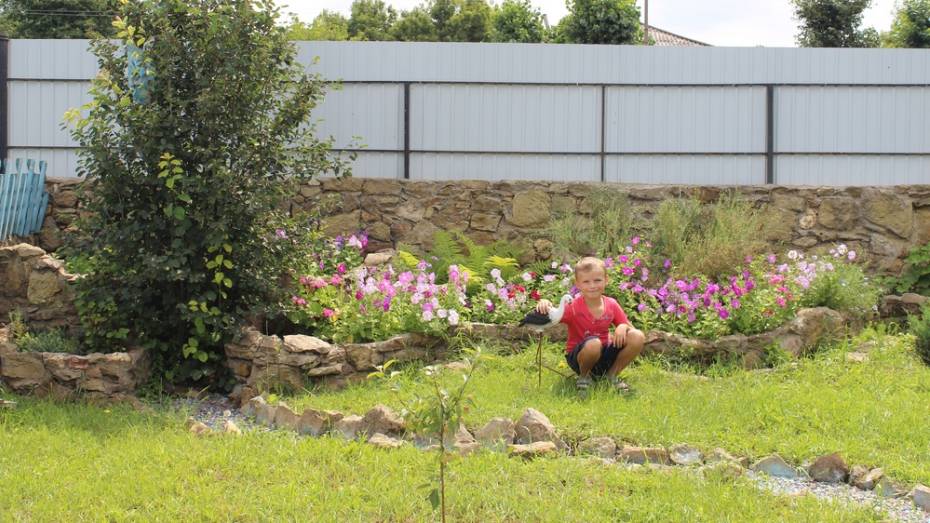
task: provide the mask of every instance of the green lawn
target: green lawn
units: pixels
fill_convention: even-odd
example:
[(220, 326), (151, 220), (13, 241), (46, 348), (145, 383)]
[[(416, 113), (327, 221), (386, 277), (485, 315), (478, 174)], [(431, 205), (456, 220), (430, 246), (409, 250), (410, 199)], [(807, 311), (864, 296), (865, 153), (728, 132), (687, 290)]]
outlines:
[[(75, 404), (61, 405), (23, 399), (18, 409), (0, 413), (0, 521), (438, 521), (419, 485), (428, 482), (435, 469), (435, 456), (409, 448), (386, 452), (361, 443), (325, 438), (302, 438), (282, 432), (252, 432), (240, 437), (226, 436), (198, 438), (185, 432), (182, 413), (140, 414), (124, 408), (102, 408)], [(731, 480), (712, 475), (705, 479), (686, 471), (629, 471), (594, 461), (563, 457), (526, 462), (486, 451), (452, 461), (448, 490), (450, 521), (880, 521), (880, 515), (862, 509), (826, 504), (810, 497), (776, 497), (753, 488), (746, 479)]]
[[(572, 381), (545, 371), (542, 387), (538, 389), (532, 349), (513, 355), (493, 357), (479, 366), (468, 388), (477, 405), (466, 414), (466, 424), (474, 429), (496, 415), (517, 419), (528, 406), (544, 412), (568, 440), (594, 435), (609, 435), (638, 445), (688, 443), (710, 450), (716, 447), (755, 458), (775, 452), (797, 464), (826, 453), (840, 452), (850, 464), (881, 465), (890, 476), (906, 482), (930, 484), (930, 369), (915, 357), (912, 338), (867, 330), (854, 340), (824, 350), (815, 357), (781, 365), (769, 372), (733, 370), (702, 375), (668, 371), (656, 361), (642, 361), (627, 371), (626, 378), (636, 392), (621, 398), (601, 386), (586, 400), (577, 399)], [(338, 392), (317, 391), (284, 399), (296, 410), (309, 406), (360, 414), (379, 402), (400, 409), (403, 400), (428, 389), (418, 368), (405, 369), (400, 393), (392, 393), (385, 381), (368, 381)], [(846, 353), (867, 340), (876, 344), (865, 363), (846, 362)], [(561, 359), (560, 348), (554, 345), (547, 349), (546, 359), (552, 366)]]

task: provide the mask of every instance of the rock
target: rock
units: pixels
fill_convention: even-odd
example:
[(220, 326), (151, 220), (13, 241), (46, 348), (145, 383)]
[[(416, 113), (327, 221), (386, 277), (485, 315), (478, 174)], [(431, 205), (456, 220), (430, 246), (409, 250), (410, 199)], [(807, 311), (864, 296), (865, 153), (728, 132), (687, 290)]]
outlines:
[(381, 252), (371, 253), (366, 256), (364, 262), (364, 266), (377, 266), (386, 265), (390, 263), (396, 253), (392, 250)]
[(848, 467), (842, 457), (836, 452), (831, 454), (822, 456), (816, 459), (814, 463), (808, 468), (808, 472), (812, 480), (820, 482), (833, 483), (842, 483), (846, 481), (849, 471)]
[(892, 480), (886, 476), (882, 476), (878, 481), (874, 489), (874, 492), (881, 497), (892, 497), (896, 498), (905, 496), (907, 492), (902, 485)]
[(241, 410), (242, 415), (249, 417), (257, 415), (258, 407), (261, 405), (265, 405), (266, 403), (265, 399), (261, 396), (255, 396), (244, 403), (240, 410)]
[(669, 464), (669, 455), (667, 450), (661, 447), (647, 447), (625, 446), (617, 452), (617, 460), (641, 465), (649, 463), (664, 465)]
[(750, 467), (752, 471), (767, 474), (773, 476), (791, 479), (797, 479), (799, 475), (797, 470), (785, 462), (781, 457), (776, 454), (761, 459), (755, 463)]
[(399, 448), (404, 443), (402, 440), (387, 436), (381, 433), (375, 433), (366, 441), (370, 444), (378, 448), (387, 449)]
[(858, 221), (859, 204), (851, 199), (845, 198), (824, 198), (821, 203), (819, 210), (819, 220), (820, 224), (829, 229), (842, 230), (850, 230), (855, 226)]
[(189, 432), (197, 436), (204, 436), (208, 435), (212, 432), (210, 428), (205, 424), (198, 421), (191, 424), (189, 428)]
[(509, 455), (529, 459), (537, 457), (556, 453), (558, 451), (556, 444), (550, 441), (540, 441), (528, 444), (518, 444), (509, 446)]
[(458, 451), (460, 455), (468, 455), (481, 447), (476, 441), (472, 434), (467, 429), (463, 423), (454, 435), (453, 447)]
[(273, 421), (275, 428), (285, 429), (297, 432), (298, 419), (298, 415), (291, 410), (286, 404), (281, 403), (276, 407)]
[(515, 194), (512, 204), (512, 214), (510, 220), (512, 224), (518, 227), (540, 227), (544, 226), (548, 223), (550, 216), (550, 198), (545, 192), (538, 190), (531, 190)]
[(736, 463), (744, 468), (748, 467), (749, 461), (747, 457), (738, 458), (733, 456), (725, 450), (721, 448), (715, 448), (710, 454), (706, 456), (705, 461), (708, 464), (713, 464), (723, 462), (727, 462)]
[(672, 462), (678, 465), (687, 466), (701, 464), (703, 461), (703, 455), (699, 449), (685, 444), (680, 444), (674, 446), (669, 449), (669, 457)]
[(358, 231), (360, 223), (360, 213), (356, 211), (346, 213), (324, 218), (322, 227), (327, 237), (334, 237), (340, 235), (347, 235), (352, 234)]
[(502, 449), (514, 442), (515, 436), (515, 425), (511, 419), (500, 417), (492, 419), (474, 434), (480, 444), (487, 447)]
[(496, 232), (502, 217), (496, 214), (473, 213), (471, 217), (469, 226), (473, 229), (491, 232)]
[(851, 473), (850, 478), (850, 483), (854, 486), (862, 490), (873, 490), (878, 482), (884, 477), (883, 469), (879, 468), (875, 468), (854, 479)]
[(276, 409), (273, 405), (264, 404), (256, 405), (255, 414), (256, 423), (269, 427), (273, 426)]
[(867, 362), (868, 358), (867, 354), (859, 352), (848, 352), (845, 357), (846, 361), (852, 363), (862, 363)]
[[(850, 468), (849, 474), (847, 478), (847, 482), (851, 485), (856, 486), (857, 482), (860, 482), (869, 471), (869, 469), (862, 465), (855, 465)], [(869, 488), (862, 490), (871, 490)]]
[(30, 274), (28, 282), (27, 293), (27, 298), (30, 304), (44, 304), (49, 302), (54, 296), (60, 292), (62, 283), (59, 279), (58, 273), (49, 271), (43, 271), (33, 270)]
[(532, 408), (527, 408), (515, 427), (516, 438), (516, 442), (520, 444), (526, 444), (541, 441), (555, 441), (559, 440), (556, 434), (555, 428), (548, 418), (540, 412)]
[(608, 437), (595, 437), (582, 441), (578, 446), (578, 452), (581, 454), (597, 456), (606, 459), (615, 459), (617, 447), (613, 439)]
[(321, 355), (328, 354), (332, 348), (332, 345), (316, 337), (304, 335), (288, 335), (283, 337), (283, 342), (282, 349), (291, 353), (311, 353)]
[(323, 435), (328, 429), (330, 417), (323, 412), (318, 411), (314, 409), (309, 408), (304, 410), (297, 422), (296, 429), (297, 433), (303, 435), (307, 435), (315, 437)]
[(930, 513), (930, 488), (919, 484), (913, 488), (909, 495), (915, 505), (924, 511)]
[(865, 204), (863, 209), (865, 218), (875, 224), (883, 227), (903, 238), (909, 238), (913, 229), (914, 216), (912, 203), (888, 190), (882, 189), (868, 189), (863, 195)]
[(26, 392), (46, 384), (53, 378), (45, 367), (40, 353), (13, 352), (0, 356), (0, 375), (14, 391)]
[(241, 435), (242, 433), (241, 429), (237, 426), (233, 420), (227, 419), (224, 423), (224, 433), (229, 434), (237, 435)]
[(357, 415), (349, 415), (341, 419), (335, 423), (335, 430), (344, 438), (350, 440), (357, 438), (359, 434), (364, 431), (365, 424), (362, 417)]
[(404, 420), (390, 408), (383, 405), (377, 405), (366, 413), (363, 419), (364, 428), (368, 434), (382, 433), (388, 435), (402, 434), (405, 430)]

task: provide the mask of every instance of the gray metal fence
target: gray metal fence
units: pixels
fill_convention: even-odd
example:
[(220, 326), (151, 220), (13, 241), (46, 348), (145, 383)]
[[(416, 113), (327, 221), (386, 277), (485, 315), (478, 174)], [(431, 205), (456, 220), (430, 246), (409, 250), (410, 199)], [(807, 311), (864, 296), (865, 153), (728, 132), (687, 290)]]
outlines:
[[(342, 83), (315, 112), (319, 134), (335, 137), (337, 149), (357, 151), (356, 176), (428, 180), (447, 179), (598, 181), (633, 183), (878, 185), (930, 183), (930, 51), (872, 49), (675, 48), (575, 45), (363, 42), (297, 42), (300, 59), (311, 70)], [(10, 42), (7, 78), (8, 107), (4, 137), (8, 142), (8, 155), (47, 159), (51, 176), (74, 176), (76, 165), (76, 146), (59, 124), (64, 111), (88, 101), (87, 89), (97, 67), (85, 40), (14, 40)]]

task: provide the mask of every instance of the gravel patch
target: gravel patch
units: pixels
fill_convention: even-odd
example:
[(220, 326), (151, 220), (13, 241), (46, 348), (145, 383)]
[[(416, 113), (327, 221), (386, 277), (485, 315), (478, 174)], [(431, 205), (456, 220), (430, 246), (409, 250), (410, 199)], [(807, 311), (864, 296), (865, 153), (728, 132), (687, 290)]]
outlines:
[(777, 494), (793, 496), (811, 495), (819, 499), (870, 507), (886, 515), (892, 521), (911, 523), (930, 523), (930, 515), (914, 505), (909, 498), (885, 498), (877, 495), (871, 491), (865, 491), (846, 484), (835, 484), (821, 483), (800, 479), (790, 479), (775, 477), (748, 471), (746, 476), (753, 480), (759, 487)]
[(225, 420), (232, 420), (242, 431), (269, 431), (270, 429), (262, 425), (255, 423), (254, 418), (249, 418), (241, 414), (241, 412), (226, 396), (218, 394), (209, 394), (199, 398), (177, 398), (173, 403), (173, 407), (179, 410), (189, 412), (190, 417), (205, 424), (213, 430), (223, 432)]

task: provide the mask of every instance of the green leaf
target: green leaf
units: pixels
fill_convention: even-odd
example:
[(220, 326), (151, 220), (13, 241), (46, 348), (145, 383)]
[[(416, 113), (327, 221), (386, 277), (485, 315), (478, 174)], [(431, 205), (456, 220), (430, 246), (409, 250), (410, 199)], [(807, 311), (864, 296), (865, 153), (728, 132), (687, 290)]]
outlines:
[(182, 207), (175, 207), (173, 211), (173, 214), (176, 220), (183, 220), (186, 216), (186, 210)]
[(428, 498), (430, 502), (433, 509), (435, 510), (439, 508), (440, 504), (440, 494), (438, 489), (433, 489), (429, 494)]

